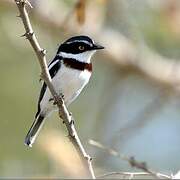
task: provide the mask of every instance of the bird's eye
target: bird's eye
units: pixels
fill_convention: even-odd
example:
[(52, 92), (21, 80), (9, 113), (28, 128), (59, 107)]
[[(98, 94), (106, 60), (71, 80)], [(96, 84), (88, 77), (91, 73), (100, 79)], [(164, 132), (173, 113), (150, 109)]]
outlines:
[(84, 46), (79, 46), (79, 48), (78, 46), (79, 50), (83, 51), (85, 48)]

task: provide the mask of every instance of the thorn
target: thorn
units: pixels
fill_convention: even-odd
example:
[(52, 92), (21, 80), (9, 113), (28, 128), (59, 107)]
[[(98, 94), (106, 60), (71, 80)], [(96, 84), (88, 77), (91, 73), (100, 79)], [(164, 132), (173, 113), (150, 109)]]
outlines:
[(34, 33), (35, 32), (27, 32), (26, 35), (27, 38), (32, 37)]
[(73, 113), (69, 112), (69, 116), (72, 116), (72, 114)]
[(21, 18), (21, 15), (17, 15), (16, 17)]
[(63, 93), (60, 93), (60, 96), (64, 101), (65, 97)]
[(20, 36), (21, 37), (26, 37), (27, 40), (30, 36), (33, 36), (34, 32), (27, 32)]
[(46, 50), (44, 49), (42, 49), (40, 50), (41, 54), (45, 56), (46, 54)]
[(85, 157), (88, 161), (92, 161), (93, 159), (91, 156), (87, 155)]
[(33, 36), (34, 32), (29, 32), (27, 33), (29, 36)]
[(71, 121), (69, 123), (70, 126), (74, 125), (74, 120), (72, 118)]
[(92, 158), (88, 155), (86, 155), (85, 158), (87, 161), (92, 161)]
[(24, 33), (24, 34), (19, 37), (26, 37), (27, 33)]

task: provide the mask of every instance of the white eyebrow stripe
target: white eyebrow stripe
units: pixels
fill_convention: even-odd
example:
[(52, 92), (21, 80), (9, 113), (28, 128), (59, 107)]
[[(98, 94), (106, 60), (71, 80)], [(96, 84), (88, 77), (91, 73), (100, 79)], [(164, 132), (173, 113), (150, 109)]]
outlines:
[(67, 42), (66, 43), (66, 44), (70, 44), (76, 42), (83, 42), (91, 46), (92, 46), (92, 43), (89, 42), (85, 40), (73, 40), (75, 41)]

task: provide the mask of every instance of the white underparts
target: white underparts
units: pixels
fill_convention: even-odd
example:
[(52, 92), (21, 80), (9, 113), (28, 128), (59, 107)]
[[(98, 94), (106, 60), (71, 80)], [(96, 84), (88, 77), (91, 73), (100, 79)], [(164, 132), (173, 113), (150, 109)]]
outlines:
[[(77, 97), (88, 82), (92, 73), (87, 70), (81, 71), (67, 67), (63, 64), (62, 64), (60, 69), (57, 73), (52, 80), (52, 82), (54, 86), (56, 91), (60, 94), (62, 93), (64, 96), (65, 101), (66, 105), (68, 105), (77, 98)], [(52, 111), (55, 110), (56, 106), (54, 106), (52, 101), (49, 101), (52, 97), (50, 92), (49, 89), (46, 89), (46, 91), (42, 100), (40, 104), (42, 112), (47, 115), (48, 114)]]

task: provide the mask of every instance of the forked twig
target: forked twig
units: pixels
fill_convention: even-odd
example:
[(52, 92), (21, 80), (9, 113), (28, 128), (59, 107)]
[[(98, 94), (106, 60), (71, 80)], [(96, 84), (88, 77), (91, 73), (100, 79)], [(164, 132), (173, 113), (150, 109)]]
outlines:
[(112, 155), (128, 162), (131, 166), (141, 170), (144, 172), (137, 172), (139, 173), (131, 172), (111, 172), (98, 177), (98, 178), (102, 178), (107, 176), (116, 175), (118, 174), (131, 176), (136, 175), (150, 175), (156, 179), (172, 179), (172, 177), (168, 175), (156, 172), (150, 169), (145, 162), (140, 162), (136, 160), (133, 156), (131, 157), (126, 156), (118, 152), (111, 148), (109, 148), (100, 143), (96, 141), (91, 139), (90, 141), (89, 139), (89, 144), (93, 145), (94, 146), (104, 150), (111, 155)]
[[(104, 174), (98, 177), (99, 178), (103, 178), (112, 176), (117, 175), (119, 175), (124, 177), (128, 177), (128, 179), (131, 179), (141, 177), (141, 178), (144, 177), (144, 178), (147, 177), (145, 178), (150, 177), (154, 177), (153, 175), (146, 172), (111, 172)], [(170, 179), (170, 176), (165, 175), (160, 173), (158, 173), (158, 178), (161, 179)]]
[(26, 5), (28, 5), (32, 7), (28, 1), (26, 0), (15, 0), (15, 2), (19, 10), (20, 15), (19, 16), (22, 20), (25, 30), (25, 34), (22, 36), (25, 36), (29, 41), (32, 47), (35, 52), (39, 62), (41, 68), (42, 74), (41, 72), (42, 78), (48, 87), (51, 93), (54, 98), (55, 102), (57, 105), (59, 110), (59, 114), (66, 126), (68, 132), (68, 136), (78, 153), (86, 170), (86, 176), (95, 179), (95, 177), (94, 172), (92, 167), (91, 158), (86, 152), (78, 136), (73, 122), (72, 117), (68, 111), (64, 103), (63, 98), (58, 95), (54, 88), (52, 84), (52, 81), (49, 73), (48, 68), (46, 61), (46, 51), (40, 47), (40, 46), (31, 25), (29, 17), (26, 9)]

